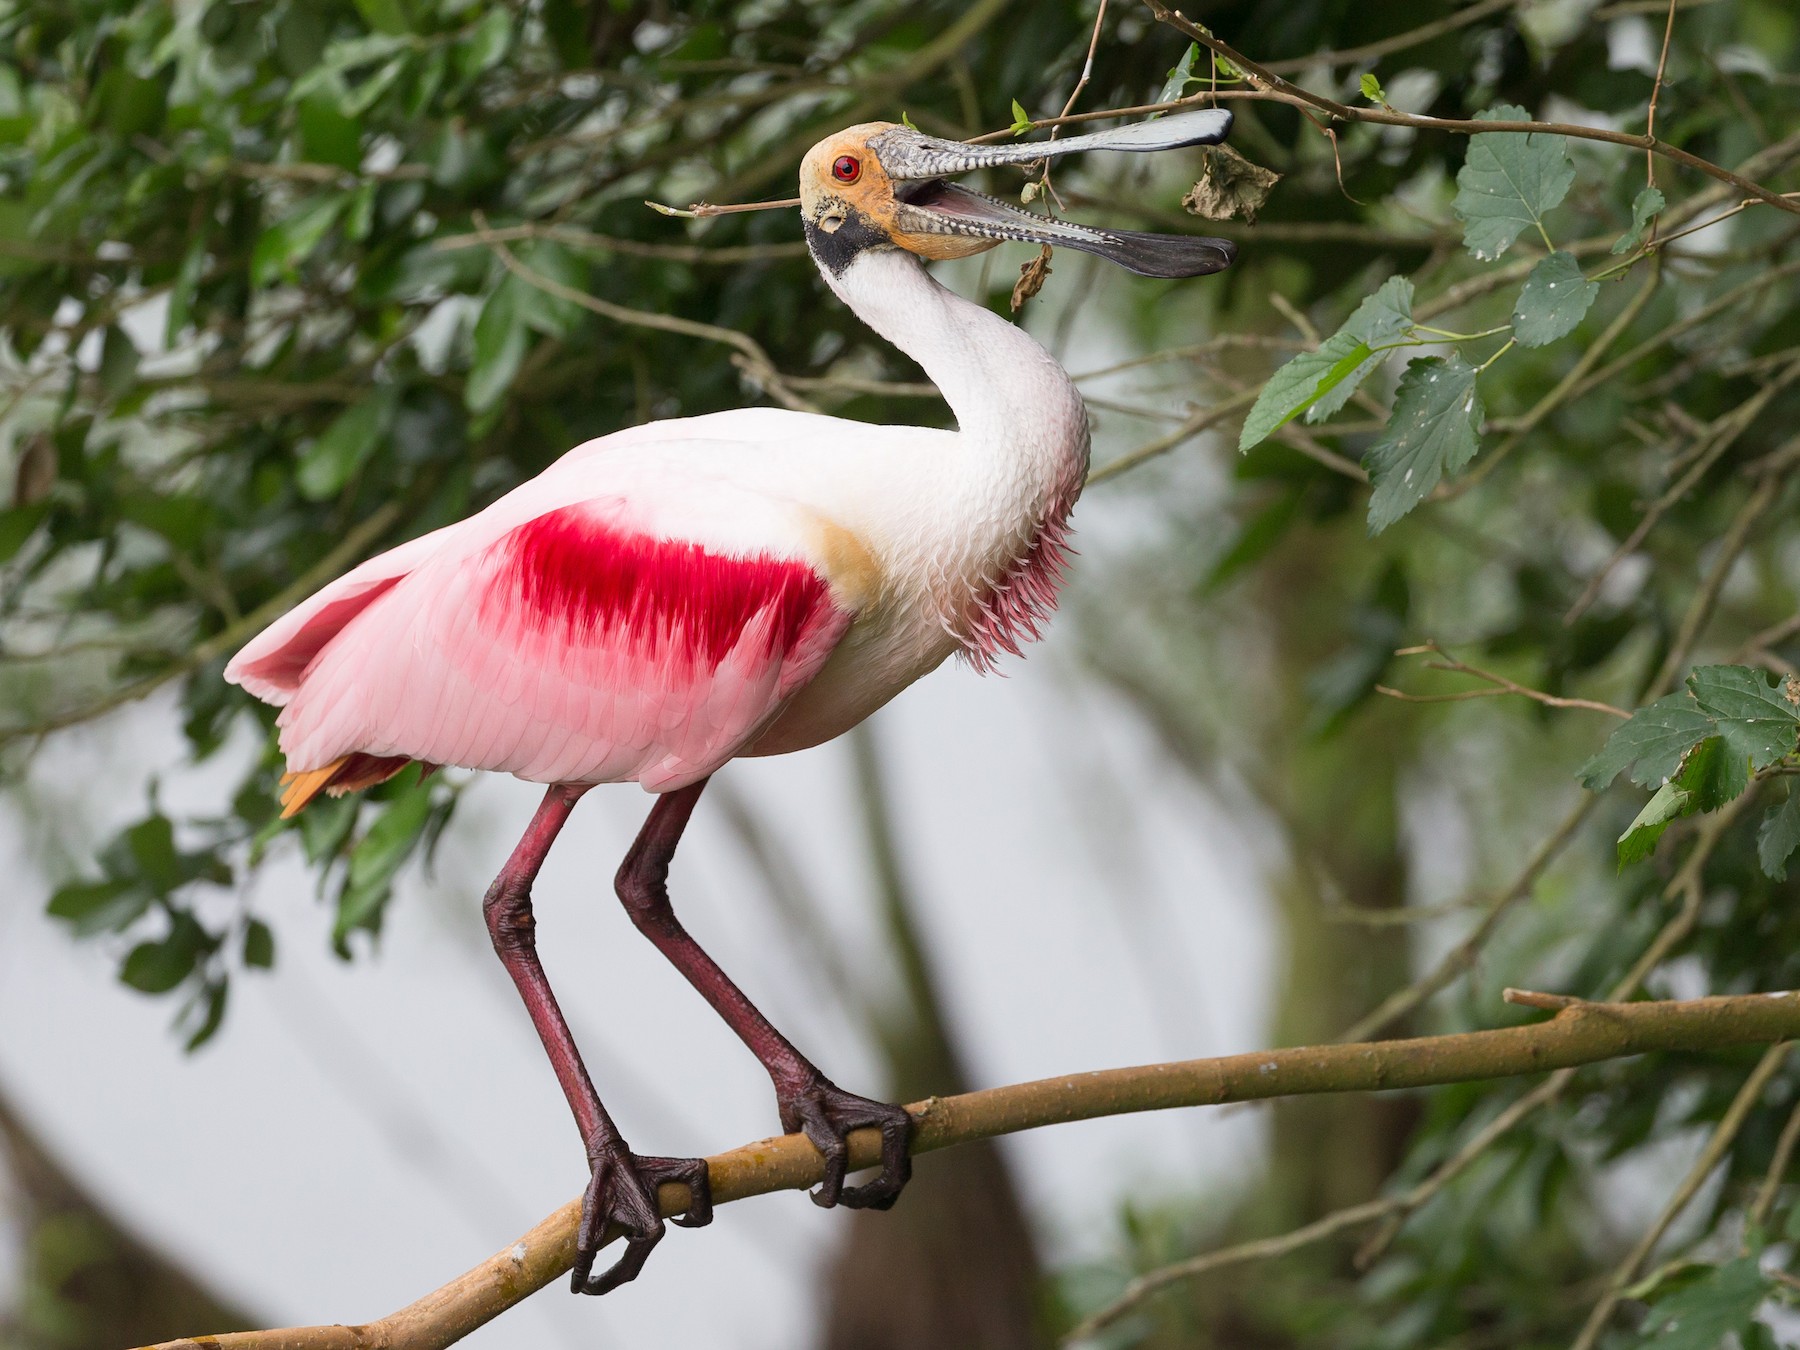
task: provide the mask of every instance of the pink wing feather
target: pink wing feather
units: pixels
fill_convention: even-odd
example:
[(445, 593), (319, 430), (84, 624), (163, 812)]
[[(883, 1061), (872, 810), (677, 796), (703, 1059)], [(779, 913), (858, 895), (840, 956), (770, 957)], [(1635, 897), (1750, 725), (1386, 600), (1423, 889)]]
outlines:
[(737, 752), (824, 663), (852, 620), (811, 562), (775, 550), (745, 554), (675, 538), (628, 523), (625, 501), (601, 499), (559, 505), (535, 515), (491, 512), (384, 553), (326, 588), (243, 649), (225, 675), (283, 710), (277, 725), (290, 770), (301, 775), (352, 756), (398, 764), (410, 760), (502, 771), (536, 782), (638, 781), (653, 791), (672, 789), (706, 776)]

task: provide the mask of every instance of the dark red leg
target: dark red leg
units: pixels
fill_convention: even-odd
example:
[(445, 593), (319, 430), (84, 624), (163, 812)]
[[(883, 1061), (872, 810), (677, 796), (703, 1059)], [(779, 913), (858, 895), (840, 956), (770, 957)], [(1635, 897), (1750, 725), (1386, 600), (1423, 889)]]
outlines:
[[(617, 874), (616, 889), (634, 923), (687, 978), (755, 1054), (773, 1079), (783, 1128), (804, 1133), (825, 1157), (825, 1175), (813, 1198), (819, 1205), (884, 1209), (891, 1206), (910, 1176), (911, 1118), (903, 1108), (847, 1093), (832, 1083), (771, 1024), (680, 924), (668, 899), (667, 878), (671, 858), (707, 780), (661, 795)], [(846, 1135), (867, 1126), (882, 1132), (882, 1173), (877, 1179), (857, 1187), (844, 1187), (847, 1164)]]
[[(598, 1097), (538, 959), (530, 891), (547, 853), (585, 787), (551, 786), (525, 834), (486, 896), (484, 913), (495, 948), (521, 994), (579, 1126), (592, 1173), (585, 1195), (571, 1286), (579, 1293), (601, 1294), (636, 1277), (664, 1231), (656, 1192), (662, 1180), (681, 1181), (689, 1188), (689, 1210), (675, 1222), (695, 1227), (710, 1221), (710, 1183), (703, 1160), (641, 1157), (631, 1153)], [(624, 1229), (627, 1248), (618, 1262), (595, 1278), (590, 1273), (610, 1223)]]

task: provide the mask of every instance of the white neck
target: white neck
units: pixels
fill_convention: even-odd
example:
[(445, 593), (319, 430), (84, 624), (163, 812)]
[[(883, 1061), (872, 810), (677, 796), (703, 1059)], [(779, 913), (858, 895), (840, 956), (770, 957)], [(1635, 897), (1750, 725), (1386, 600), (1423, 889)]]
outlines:
[(861, 252), (840, 276), (821, 268), (830, 287), (864, 323), (916, 361), (939, 388), (965, 438), (982, 450), (1052, 460), (1045, 467), (1080, 484), (1086, 469), (1089, 436), (1086, 410), (1068, 374), (1045, 349), (1019, 327), (946, 289), (931, 277), (917, 258), (902, 250), (883, 248)]

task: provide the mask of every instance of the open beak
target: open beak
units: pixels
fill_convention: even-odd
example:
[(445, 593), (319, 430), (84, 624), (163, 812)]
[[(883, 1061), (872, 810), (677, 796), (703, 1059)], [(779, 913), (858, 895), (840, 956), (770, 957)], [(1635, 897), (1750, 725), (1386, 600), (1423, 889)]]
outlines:
[(1028, 163), (1087, 151), (1112, 150), (1142, 153), (1224, 141), (1234, 119), (1228, 110), (1194, 110), (1100, 132), (1049, 141), (987, 146), (937, 139), (906, 128), (894, 128), (871, 138), (870, 144), (895, 187), (896, 225), (906, 233), (970, 236), (1073, 248), (1105, 257), (1139, 275), (1169, 278), (1196, 276), (1221, 270), (1234, 261), (1235, 245), (1224, 239), (1093, 228), (1028, 212), (1010, 203), (945, 182), (944, 176), (996, 165)]

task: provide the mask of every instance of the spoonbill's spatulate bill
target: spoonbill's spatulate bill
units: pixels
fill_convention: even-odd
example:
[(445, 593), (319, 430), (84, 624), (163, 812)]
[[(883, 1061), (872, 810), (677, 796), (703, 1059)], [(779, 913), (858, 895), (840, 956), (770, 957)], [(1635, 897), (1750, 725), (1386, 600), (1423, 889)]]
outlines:
[[(1011, 240), (1088, 250), (1146, 276), (1181, 277), (1221, 270), (1234, 256), (1229, 241), (1098, 229), (1047, 218), (944, 182), (940, 175), (1091, 150), (1156, 151), (1223, 140), (1231, 114), (1210, 109), (1052, 142), (987, 147), (939, 140), (890, 123), (860, 124), (818, 143), (803, 160), (800, 188), (805, 237), (828, 286), (864, 322), (923, 366), (954, 411), (957, 431), (874, 425), (765, 407), (648, 424), (584, 444), (480, 513), (382, 554), (322, 590), (247, 645), (225, 675), (275, 706), (288, 767), (285, 815), (317, 795), (367, 788), (414, 762), (500, 771), (548, 785), (543, 802), (484, 903), (493, 942), (522, 996), (578, 1122), (591, 1166), (572, 1281), (578, 1291), (600, 1294), (636, 1276), (662, 1233), (657, 1184), (679, 1180), (691, 1196), (682, 1224), (707, 1223), (711, 1204), (704, 1162), (632, 1153), (599, 1100), (537, 958), (530, 889), (548, 850), (581, 795), (598, 782), (637, 781), (658, 797), (615, 882), (632, 920), (709, 1001), (770, 1072), (784, 1129), (804, 1132), (826, 1159), (817, 1203), (886, 1209), (908, 1181), (911, 1120), (902, 1109), (840, 1090), (777, 1031), (686, 931), (671, 908), (665, 881), (679, 839), (709, 776), (733, 757), (798, 751), (842, 734), (955, 652), (982, 670), (1037, 636), (1057, 600), (1070, 512), (1086, 475), (1089, 438), (1085, 407), (1065, 371), (1020, 328), (936, 284), (920, 260), (965, 256)], [(865, 1126), (883, 1135), (881, 1175), (863, 1185), (845, 1185), (847, 1133)], [(609, 1223), (627, 1233), (624, 1256), (598, 1276), (591, 1271)]]

